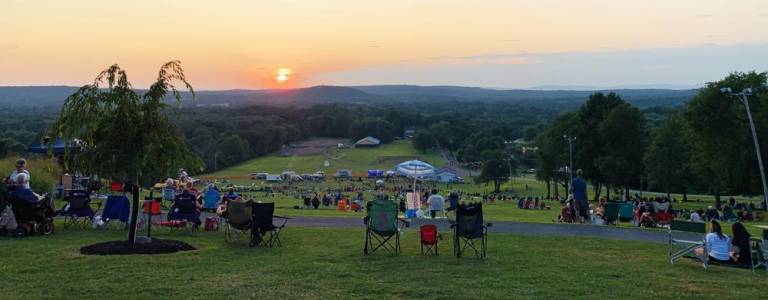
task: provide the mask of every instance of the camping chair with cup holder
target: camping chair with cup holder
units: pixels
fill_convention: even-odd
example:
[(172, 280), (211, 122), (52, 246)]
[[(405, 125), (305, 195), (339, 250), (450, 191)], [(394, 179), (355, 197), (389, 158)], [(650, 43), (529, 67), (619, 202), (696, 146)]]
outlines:
[(706, 223), (700, 222), (693, 222), (673, 220), (668, 230), (668, 247), (669, 245), (668, 257), (669, 261), (672, 265), (678, 259), (682, 257), (694, 257), (700, 260), (704, 269), (708, 269), (708, 254), (701, 257), (695, 255), (694, 250), (700, 247), (706, 248)]
[(484, 223), (483, 217), (482, 202), (470, 204), (462, 204), (457, 207), (455, 220), (452, 221), (450, 226), (453, 230), (454, 235), (453, 239), (454, 253), (455, 257), (460, 257), (469, 249), (473, 250), (475, 254), (478, 258), (485, 258), (487, 245), (487, 229), (493, 225), (490, 223)]
[(91, 198), (87, 191), (83, 190), (71, 190), (65, 200), (67, 203), (64, 208), (58, 211), (58, 215), (64, 217), (63, 226), (66, 228), (72, 226), (77, 226), (83, 228), (87, 228), (93, 220), (95, 214), (101, 207), (101, 203), (96, 204), (99, 205), (95, 211), (91, 206)]
[[(274, 211), (275, 207), (273, 202), (268, 203), (254, 202), (252, 204), (252, 213), (251, 236), (250, 246), (253, 247), (259, 246), (270, 247), (281, 247), (280, 233), (284, 229), (287, 222), (290, 218), (283, 216), (274, 215)], [(281, 219), (282, 221), (279, 225), (275, 225), (274, 219)]]
[(366, 226), (364, 252), (365, 256), (371, 254), (382, 248), (391, 254), (399, 255), (400, 251), (400, 234), (403, 227), (410, 225), (407, 221), (398, 217), (398, 204), (385, 197), (380, 197), (375, 200), (368, 202), (366, 206), (366, 216), (363, 221)]
[(228, 243), (247, 236), (250, 232), (252, 225), (252, 218), (253, 220), (252, 211), (253, 209), (251, 200), (246, 201), (246, 200), (239, 199), (229, 201), (225, 215), (222, 216), (225, 236), (225, 242)]

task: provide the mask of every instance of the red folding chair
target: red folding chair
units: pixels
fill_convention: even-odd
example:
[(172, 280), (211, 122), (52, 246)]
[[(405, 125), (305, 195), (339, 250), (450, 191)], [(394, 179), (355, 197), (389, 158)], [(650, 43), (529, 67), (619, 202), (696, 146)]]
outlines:
[(428, 224), (420, 226), (421, 250), (421, 255), (430, 254), (438, 255), (438, 231), (435, 225)]
[(119, 182), (112, 182), (110, 186), (110, 190), (115, 193), (123, 192), (124, 188), (124, 187), (123, 183)]

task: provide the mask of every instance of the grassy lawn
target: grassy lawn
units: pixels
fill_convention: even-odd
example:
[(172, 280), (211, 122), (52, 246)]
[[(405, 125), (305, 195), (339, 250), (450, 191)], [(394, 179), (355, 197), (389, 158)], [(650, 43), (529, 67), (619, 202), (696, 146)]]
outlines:
[(504, 234), (491, 234), (489, 241), (489, 258), (484, 261), (473, 258), (456, 259), (450, 255), (450, 241), (442, 240), (440, 257), (419, 257), (417, 231), (407, 230), (402, 237), (403, 255), (396, 257), (378, 254), (368, 257), (362, 255), (363, 229), (288, 228), (283, 233), (284, 247), (276, 249), (249, 248), (244, 243), (224, 244), (222, 233), (159, 231), (157, 237), (183, 240), (197, 247), (198, 251), (156, 256), (83, 256), (77, 251), (82, 245), (124, 237), (124, 232), (117, 230), (60, 230), (54, 236), (18, 239), (1, 238), (3, 257), (0, 267), (2, 299), (29, 298), (242, 298), (428, 298), (628, 298), (761, 298), (765, 296), (765, 275), (753, 276), (749, 270), (717, 267), (705, 271), (693, 261), (685, 260), (673, 266), (666, 262), (666, 245), (594, 239), (557, 237), (527, 237)]
[[(339, 169), (350, 169), (357, 175), (364, 176), (368, 169), (381, 169), (388, 170), (393, 169), (398, 162), (377, 162), (378, 158), (392, 156), (416, 156), (438, 168), (444, 166), (444, 162), (436, 152), (420, 153), (413, 148), (409, 140), (399, 140), (377, 148), (349, 148), (334, 150), (323, 154), (283, 157), (278, 154), (274, 154), (254, 159), (230, 168), (213, 173), (208, 177), (246, 176), (256, 172), (264, 172), (276, 174), (289, 170), (299, 173), (313, 173), (317, 171), (325, 171), (330, 177)], [(330, 167), (326, 168), (322, 165), (326, 159), (330, 162)]]

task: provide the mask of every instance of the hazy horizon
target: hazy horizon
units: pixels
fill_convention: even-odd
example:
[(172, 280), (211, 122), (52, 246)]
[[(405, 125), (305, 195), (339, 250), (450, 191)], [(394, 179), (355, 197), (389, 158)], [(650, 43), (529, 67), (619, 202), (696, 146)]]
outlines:
[(289, 1), (212, 3), (205, 1), (166, 2), (144, 1), (24, 1), (6, 0), (0, 13), (0, 86), (82, 85), (91, 81), (97, 73), (114, 63), (121, 64), (136, 87), (145, 88), (154, 78), (161, 63), (179, 58), (191, 82), (197, 90), (263, 89), (304, 87), (320, 85), (444, 85), (507, 89), (525, 89), (546, 86), (599, 87), (632, 86), (698, 86), (721, 78), (734, 71), (768, 71), (768, 37), (760, 29), (768, 27), (768, 8), (762, 0), (732, 2), (711, 0), (649, 1), (475, 1), (400, 1), (387, 3), (341, 0), (317, 2)]

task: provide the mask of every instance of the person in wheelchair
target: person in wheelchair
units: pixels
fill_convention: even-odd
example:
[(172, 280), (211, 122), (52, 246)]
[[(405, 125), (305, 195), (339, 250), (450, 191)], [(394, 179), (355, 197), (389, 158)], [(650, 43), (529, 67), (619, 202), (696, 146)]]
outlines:
[(42, 196), (35, 193), (27, 187), (29, 184), (29, 176), (25, 173), (19, 173), (16, 177), (15, 186), (8, 186), (8, 201), (11, 205), (14, 215), (21, 230), (17, 235), (21, 236), (29, 232), (39, 232), (46, 235), (53, 232), (53, 224), (52, 219), (55, 215), (55, 210), (51, 199), (47, 194)]
[(19, 173), (15, 178), (15, 187), (10, 190), (9, 196), (12, 198), (18, 199), (34, 205), (39, 206), (42, 204), (44, 197), (37, 194), (29, 188), (29, 175), (26, 173)]

